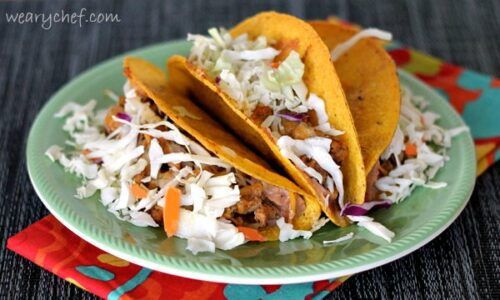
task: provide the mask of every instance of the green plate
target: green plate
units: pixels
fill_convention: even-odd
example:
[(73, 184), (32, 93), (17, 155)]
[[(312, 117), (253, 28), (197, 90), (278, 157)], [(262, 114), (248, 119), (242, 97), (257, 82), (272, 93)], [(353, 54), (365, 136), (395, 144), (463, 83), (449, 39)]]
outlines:
[[(419, 188), (405, 201), (386, 210), (378, 211), (373, 215), (396, 234), (394, 241), (389, 244), (358, 227), (337, 228), (329, 224), (314, 234), (310, 240), (296, 240), (283, 243), (278, 242), (250, 243), (229, 251), (217, 251), (212, 254), (193, 255), (186, 249), (186, 241), (178, 238), (167, 239), (162, 229), (136, 227), (117, 219), (102, 206), (96, 197), (80, 200), (74, 197), (75, 189), (79, 184), (79, 179), (65, 173), (61, 166), (50, 161), (43, 153), (53, 144), (63, 145), (67, 136), (62, 130), (63, 121), (52, 117), (68, 101), (83, 103), (96, 98), (103, 108), (111, 103), (102, 95), (105, 88), (120, 92), (125, 79), (122, 75), (122, 55), (100, 64), (83, 73), (59, 90), (48, 102), (36, 118), (29, 136), (27, 148), (27, 164), (31, 180), (41, 200), (52, 214), (67, 227), (86, 241), (112, 254), (139, 265), (163, 272), (196, 279), (230, 283), (255, 284), (284, 284), (334, 278), (363, 271), (391, 262), (423, 246), (439, 234), (452, 223), (466, 205), (474, 186), (476, 166), (473, 142), (470, 135), (463, 134), (453, 140), (452, 148), (449, 153), (451, 159), (437, 175), (436, 180), (448, 182), (447, 188), (436, 190)], [(400, 71), (401, 82), (431, 102), (431, 108), (442, 116), (440, 124), (447, 128), (465, 125), (459, 116), (440, 95), (407, 73)], [(190, 45), (183, 41), (174, 41), (140, 49), (126, 54), (142, 57), (164, 67), (165, 59), (174, 54), (187, 54)], [(335, 239), (349, 232), (355, 232), (355, 238), (337, 245), (324, 246), (321, 241)]]

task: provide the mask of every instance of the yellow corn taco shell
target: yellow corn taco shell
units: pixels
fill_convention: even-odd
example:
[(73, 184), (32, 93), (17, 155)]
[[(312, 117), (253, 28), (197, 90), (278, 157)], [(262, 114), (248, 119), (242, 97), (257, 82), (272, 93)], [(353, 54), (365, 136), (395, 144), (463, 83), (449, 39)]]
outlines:
[[(207, 114), (198, 107), (184, 94), (170, 88), (164, 72), (157, 67), (142, 59), (127, 56), (124, 61), (124, 72), (132, 84), (152, 99), (159, 108), (163, 112), (180, 128), (186, 132), (213, 154), (244, 173), (262, 181), (285, 189), (291, 192), (291, 209), (295, 213), (295, 198), (296, 194), (302, 195), (305, 201), (305, 208), (301, 216), (294, 216), (293, 223), (296, 229), (309, 230), (320, 217), (321, 209), (315, 200), (289, 180), (273, 171), (265, 161), (255, 154), (224, 129)], [(270, 240), (278, 239), (279, 232), (276, 228), (266, 228), (261, 233)], [(187, 78), (179, 78), (181, 83)]]
[[(233, 37), (246, 33), (251, 40), (259, 36), (264, 36), (270, 41), (275, 41), (274, 47), (282, 50), (292, 48), (297, 51), (305, 65), (304, 81), (308, 88), (309, 92), (314, 93), (324, 100), (326, 109), (331, 125), (335, 128), (346, 132), (341, 137), (348, 148), (348, 157), (341, 166), (344, 178), (345, 203), (363, 203), (366, 186), (364, 165), (354, 125), (341, 85), (334, 68), (330, 61), (329, 51), (312, 27), (303, 21), (292, 16), (273, 12), (268, 12), (259, 14), (244, 21), (230, 31)], [(200, 105), (206, 109), (232, 130), (236, 132), (245, 142), (253, 146), (267, 159), (279, 164), (295, 182), (316, 198), (322, 209), (333, 222), (341, 227), (349, 224), (347, 220), (341, 216), (338, 205), (326, 206), (319, 192), (315, 190), (311, 178), (286, 158), (282, 156), (276, 143), (268, 131), (263, 129), (252, 121), (241, 111), (237, 107), (235, 100), (220, 90), (213, 80), (209, 79), (205, 72), (187, 61), (183, 56), (173, 56), (168, 63), (168, 68), (172, 78), (173, 86), (182, 86), (194, 94)], [(192, 77), (190, 86), (178, 83), (179, 74), (187, 73)]]
[[(355, 124), (364, 160), (366, 174), (368, 174), (390, 143), (397, 127), (400, 111), (400, 86), (395, 64), (389, 55), (384, 49), (381, 42), (375, 39), (363, 39), (358, 42), (337, 60), (334, 65), (346, 96)], [(338, 45), (344, 42), (360, 31), (337, 22), (327, 21), (312, 21), (310, 23), (331, 51)]]

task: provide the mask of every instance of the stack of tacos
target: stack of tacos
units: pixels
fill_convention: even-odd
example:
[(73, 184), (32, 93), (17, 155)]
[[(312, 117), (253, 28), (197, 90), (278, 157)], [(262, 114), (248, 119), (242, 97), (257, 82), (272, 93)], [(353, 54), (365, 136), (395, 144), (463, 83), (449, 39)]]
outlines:
[[(103, 203), (117, 216), (141, 226), (163, 226), (168, 234), (188, 239), (188, 248), (194, 252), (233, 248), (247, 241), (287, 240), (301, 236), (307, 238), (329, 220), (342, 227), (355, 222), (389, 241), (395, 234), (363, 214), (374, 207), (392, 204), (407, 196), (414, 186), (427, 184), (432, 176), (423, 176), (429, 166), (435, 174), (447, 157), (437, 155), (425, 144), (431, 140), (436, 143), (434, 117), (420, 113), (409, 91), (403, 94), (403, 109), (400, 115), (401, 95), (395, 64), (384, 50), (381, 41), (387, 35), (375, 30), (361, 31), (334, 21), (315, 21), (308, 23), (289, 15), (266, 11), (245, 20), (230, 30), (210, 28), (209, 36), (189, 35), (187, 39), (193, 42), (188, 56), (172, 56), (167, 61), (168, 78), (161, 69), (141, 59), (129, 57), (124, 60), (124, 73), (128, 81), (117, 104), (109, 109), (104, 120), (104, 141), (101, 135), (74, 143), (84, 151), (79, 157), (68, 159), (57, 147), (49, 149), (47, 155), (67, 166), (74, 158), (89, 168), (83, 176), (91, 180), (78, 193), (85, 198), (100, 189)], [(64, 111), (90, 114), (88, 108), (73, 105)], [(452, 135), (440, 130), (444, 148)], [(99, 176), (112, 177), (105, 185)], [(99, 126), (85, 130), (100, 131)]]
[(303, 21), (288, 15), (273, 13), (262, 13), (244, 21), (228, 32), (214, 29), (210, 31), (211, 37), (197, 36), (190, 37), (194, 42), (189, 58), (175, 56), (169, 59), (168, 66), (172, 85), (178, 88), (184, 86), (178, 79), (190, 74), (191, 80), (184, 82), (192, 92), (194, 101), (208, 111), (266, 159), (281, 167), (292, 179), (308, 193), (314, 196), (325, 214), (337, 225), (346, 226), (350, 222), (340, 213), (346, 203), (363, 204), (366, 185), (364, 164), (352, 117), (336, 72), (330, 61), (330, 52), (314, 29)]
[[(158, 68), (150, 63), (140, 59), (129, 57), (124, 61), (124, 71), (134, 89), (145, 99), (152, 100), (150, 104), (163, 113), (183, 132), (197, 142), (214, 156), (231, 166), (234, 170), (239, 191), (239, 200), (234, 205), (224, 208), (222, 216), (240, 228), (250, 228), (257, 229), (266, 240), (276, 240), (279, 236), (279, 229), (276, 225), (276, 221), (282, 218), (296, 229), (301, 230), (311, 230), (320, 215), (320, 209), (314, 198), (304, 192), (293, 183), (273, 170), (262, 158), (251, 151), (201, 109), (194, 104), (187, 96), (172, 89), (168, 84), (165, 74)], [(227, 170), (219, 170), (218, 173), (227, 174)], [(211, 169), (212, 174), (218, 174)]]

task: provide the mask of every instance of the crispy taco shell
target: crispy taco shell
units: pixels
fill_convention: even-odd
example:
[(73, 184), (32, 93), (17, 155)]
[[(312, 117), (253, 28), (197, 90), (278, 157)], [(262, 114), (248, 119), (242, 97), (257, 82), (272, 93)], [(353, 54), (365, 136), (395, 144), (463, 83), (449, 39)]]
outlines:
[[(397, 127), (400, 113), (400, 86), (395, 64), (389, 55), (384, 49), (380, 41), (375, 39), (363, 39), (358, 42), (336, 61), (334, 65), (346, 96), (355, 124), (363, 156), (366, 174), (370, 172), (384, 151), (389, 145)], [(344, 25), (335, 21), (313, 21), (309, 23), (316, 31), (330, 50), (349, 39), (359, 31), (351, 26)]]
[[(299, 19), (288, 15), (271, 12), (259, 14), (244, 21), (230, 31), (233, 38), (246, 32), (251, 40), (261, 35), (276, 43), (272, 45), (285, 53), (291, 49), (295, 50), (300, 56), (305, 65), (304, 81), (308, 88), (309, 92), (314, 93), (324, 100), (326, 109), (331, 125), (335, 128), (346, 132), (341, 137), (348, 148), (348, 155), (341, 167), (344, 178), (345, 202), (363, 204), (366, 185), (363, 161), (353, 121), (338, 78), (333, 66), (330, 62), (329, 51), (311, 26)], [(341, 227), (349, 224), (347, 220), (341, 216), (338, 205), (331, 205), (327, 208), (321, 194), (315, 189), (311, 178), (281, 154), (277, 144), (268, 131), (263, 129), (257, 124), (250, 120), (243, 112), (238, 109), (235, 101), (218, 87), (213, 80), (209, 78), (203, 70), (189, 63), (184, 57), (174, 56), (167, 62), (173, 86), (194, 94), (197, 101), (203, 107), (241, 137), (245, 142), (253, 146), (267, 159), (279, 164), (295, 182), (316, 198), (322, 209), (333, 222)], [(180, 78), (186, 78), (187, 82), (180, 82)]]
[[(124, 61), (124, 72), (132, 84), (153, 100), (160, 110), (166, 114), (176, 125), (190, 135), (210, 152), (244, 173), (262, 181), (289, 190), (291, 197), (291, 208), (295, 213), (295, 195), (299, 194), (304, 198), (305, 208), (300, 216), (294, 216), (293, 223), (296, 229), (309, 230), (320, 217), (321, 209), (315, 200), (289, 180), (273, 171), (265, 161), (251, 151), (224, 129), (207, 114), (193, 103), (186, 94), (170, 88), (165, 74), (161, 69), (142, 59), (127, 56)], [(260, 232), (270, 240), (278, 239), (279, 230), (271, 228), (265, 228)], [(179, 78), (180, 83), (188, 78)]]

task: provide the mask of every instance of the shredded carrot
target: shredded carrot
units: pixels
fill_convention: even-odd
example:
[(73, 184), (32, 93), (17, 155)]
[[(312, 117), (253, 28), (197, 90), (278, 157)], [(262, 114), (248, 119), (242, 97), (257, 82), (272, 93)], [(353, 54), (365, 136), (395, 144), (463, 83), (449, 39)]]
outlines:
[(148, 189), (139, 184), (135, 182), (134, 181), (131, 185), (130, 189), (133, 196), (137, 199), (141, 199), (147, 197), (148, 193)]
[(292, 50), (298, 52), (299, 48), (299, 42), (298, 38), (293, 40), (284, 40), (278, 41), (278, 42), (275, 46), (275, 48), (280, 50), (280, 52), (273, 60), (273, 62), (276, 62), (278, 66), (287, 58)]
[(177, 231), (179, 221), (180, 213), (181, 191), (174, 187), (169, 187), (166, 193), (165, 197), (165, 201), (163, 213), (164, 230), (166, 231), (168, 237), (173, 236)]
[(407, 143), (405, 146), (405, 154), (410, 157), (414, 157), (417, 156), (417, 148), (415, 144), (411, 143)]
[(102, 161), (101, 158), (96, 157), (94, 158), (89, 158), (88, 155), (89, 155), (93, 152), (91, 150), (87, 149), (83, 149), (81, 152), (82, 155), (88, 157), (86, 158), (92, 161), (93, 162), (98, 164), (103, 162)]
[(248, 227), (238, 226), (237, 228), (239, 232), (243, 233), (243, 236), (244, 234), (246, 240), (251, 241), (258, 241), (262, 242), (267, 240), (259, 231), (253, 228)]
[(280, 62), (271, 62), (270, 65), (272, 68), (278, 68), (280, 64)]

